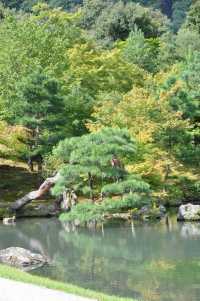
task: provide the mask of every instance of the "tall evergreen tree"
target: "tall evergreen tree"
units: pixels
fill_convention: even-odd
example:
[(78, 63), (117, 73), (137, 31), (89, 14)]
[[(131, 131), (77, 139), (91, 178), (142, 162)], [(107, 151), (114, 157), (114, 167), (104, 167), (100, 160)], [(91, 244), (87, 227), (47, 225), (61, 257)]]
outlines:
[(48, 149), (62, 138), (61, 132), (67, 123), (64, 112), (64, 98), (60, 94), (59, 84), (57, 80), (46, 75), (39, 70), (24, 78), (22, 82), (18, 84), (16, 94), (13, 98), (13, 100), (10, 104), (10, 122), (16, 124), (20, 124), (26, 127), (32, 131), (32, 148), (37, 151), (42, 148)]

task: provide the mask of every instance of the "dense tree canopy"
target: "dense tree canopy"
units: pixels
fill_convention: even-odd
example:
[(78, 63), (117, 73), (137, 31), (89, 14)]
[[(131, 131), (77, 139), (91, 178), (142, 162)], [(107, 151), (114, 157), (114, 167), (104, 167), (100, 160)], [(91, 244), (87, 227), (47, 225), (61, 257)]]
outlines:
[[(62, 181), (56, 185), (54, 193), (59, 194), (65, 188), (74, 188), (80, 193), (99, 199), (104, 193), (111, 197), (117, 192), (122, 196), (131, 187), (150, 184), (153, 197), (160, 201), (178, 200), (195, 196), (199, 183), (200, 129), (200, 101), (199, 62), (200, 54), (199, 1), (186, 0), (182, 1), (164, 1), (120, 1), (104, 0), (64, 1), (60, 0), (42, 1), (11, 1), (2, 1), (1, 9), (0, 36), (0, 156), (22, 160), (31, 152), (41, 153), (47, 158), (48, 168), (62, 169)], [(114, 155), (124, 164), (116, 171), (121, 173), (113, 176), (114, 169), (109, 163)]]
[(194, 30), (200, 33), (200, 1), (198, 0), (196, 1), (194, 1), (194, 3), (190, 8), (189, 12), (188, 12), (186, 20), (186, 27), (191, 28), (189, 29)]
[[(130, 32), (135, 29), (136, 25), (140, 29), (141, 29), (146, 37), (155, 37), (159, 36), (166, 31), (168, 26), (168, 22), (166, 17), (162, 15), (160, 11), (145, 7), (135, 3), (129, 2), (125, 4), (121, 1), (114, 3), (107, 3), (107, 1), (93, 0), (94, 1), (87, 0), (86, 4), (83, 8), (83, 27), (90, 30), (94, 31), (97, 38), (100, 39), (106, 39), (111, 41), (115, 41), (119, 39), (123, 40), (127, 38)], [(95, 13), (92, 15), (93, 11)]]

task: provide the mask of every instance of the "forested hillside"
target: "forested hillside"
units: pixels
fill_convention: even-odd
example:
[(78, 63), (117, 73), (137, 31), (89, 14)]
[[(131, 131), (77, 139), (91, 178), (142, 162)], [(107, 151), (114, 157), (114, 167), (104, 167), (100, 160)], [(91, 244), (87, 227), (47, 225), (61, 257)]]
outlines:
[[(138, 3), (142, 5), (159, 9), (172, 20), (174, 30), (177, 31), (178, 29), (184, 21), (187, 12), (193, 0), (137, 0), (125, 0), (121, 3)], [(52, 7), (61, 7), (66, 10), (70, 10), (74, 11), (81, 7), (86, 6), (87, 8), (87, 1), (81, 0), (44, 0), (46, 1), (41, 1), (46, 3)], [(33, 6), (39, 2), (38, 0), (2, 0), (2, 2), (5, 6), (19, 10), (20, 9), (27, 11), (30, 11)], [(101, 1), (97, 0), (90, 1), (95, 10), (99, 7), (104, 5), (107, 7), (121, 1), (113, 0), (106, 0)]]
[[(198, 201), (200, 197), (200, 59), (200, 1), (180, 0), (145, 1), (59, 0), (51, 0), (40, 3), (34, 0), (3, 0), (1, 6), (0, 41), (0, 157), (24, 161), (31, 155), (41, 155), (45, 158), (46, 170), (50, 173), (62, 167), (62, 179), (53, 190), (55, 194), (61, 193), (67, 185), (74, 188), (78, 194), (97, 199), (104, 195), (122, 195), (128, 191), (134, 191), (137, 204), (144, 196), (151, 194), (155, 201), (173, 204), (183, 201)], [(107, 163), (112, 162), (112, 167), (117, 168), (117, 173)], [(121, 186), (113, 185), (122, 180)], [(99, 142), (104, 146), (99, 149)]]

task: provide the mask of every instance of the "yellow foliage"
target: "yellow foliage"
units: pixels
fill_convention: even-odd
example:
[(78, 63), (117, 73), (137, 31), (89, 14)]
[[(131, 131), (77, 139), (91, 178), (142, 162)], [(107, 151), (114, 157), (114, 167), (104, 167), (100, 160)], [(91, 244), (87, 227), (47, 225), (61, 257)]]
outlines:
[(25, 128), (19, 125), (13, 126), (8, 125), (6, 122), (0, 121), (0, 154), (3, 156), (7, 157), (11, 156), (14, 157), (18, 155), (19, 153), (23, 153), (27, 151), (27, 147), (25, 144), (26, 138), (27, 140), (30, 136), (30, 132)]
[(77, 44), (72, 48), (68, 50), (69, 64), (69, 71), (64, 78), (66, 82), (70, 83), (70, 82), (74, 83), (74, 79), (83, 86), (97, 93), (101, 91), (120, 91), (124, 92), (129, 90), (133, 84), (143, 86), (146, 75), (145, 71), (141, 69), (137, 66), (124, 62), (121, 55), (121, 50), (116, 48), (112, 50), (101, 50), (94, 46), (94, 43), (89, 43)]
[(162, 271), (160, 270), (165, 271), (172, 270), (176, 268), (176, 265), (174, 263), (165, 261), (163, 260), (155, 260), (157, 261), (152, 261), (149, 266), (149, 269), (152, 270), (152, 269)]
[(177, 80), (168, 91), (159, 88), (170, 76), (178, 72), (178, 65), (168, 73), (164, 73), (157, 75), (153, 78), (149, 76), (146, 79), (145, 87), (134, 86), (133, 89), (122, 97), (121, 101), (114, 103), (112, 99), (106, 101), (95, 107), (93, 115), (95, 122), (91, 122), (87, 125), (90, 131), (97, 131), (103, 127), (108, 126), (123, 128), (127, 128), (131, 136), (135, 138), (138, 144), (139, 158), (135, 159), (126, 167), (129, 172), (139, 174), (154, 187), (154, 194), (162, 198), (166, 198), (168, 193), (165, 189), (167, 183), (171, 181), (168, 176), (175, 176), (180, 173), (181, 165), (165, 147), (160, 144), (158, 138), (159, 134), (166, 133), (177, 132), (190, 128), (190, 124), (188, 120), (183, 120), (181, 112), (173, 111), (170, 102), (171, 97), (175, 95), (179, 90), (183, 88), (183, 82)]
[(176, 65), (170, 66), (170, 68), (167, 72), (163, 71), (161, 71), (154, 76), (153, 80), (155, 85), (159, 87), (161, 85), (164, 83), (170, 78), (174, 76), (177, 76), (180, 72), (180, 65), (178, 64), (174, 64)]
[(135, 87), (127, 94), (123, 98), (117, 105), (114, 105), (112, 101), (107, 101), (100, 106), (96, 107), (93, 115), (97, 121), (94, 123), (88, 124), (88, 128), (92, 131), (97, 130), (104, 126), (116, 126), (122, 128), (124, 127), (128, 129), (131, 135), (140, 143), (152, 143), (154, 140), (154, 134), (161, 129), (170, 128), (176, 128), (189, 127), (188, 121), (183, 120), (180, 112), (174, 112), (171, 108), (168, 101), (170, 95), (175, 92), (178, 87), (176, 86), (170, 91), (160, 93), (158, 99), (150, 94), (145, 88)]
[(160, 148), (156, 147), (152, 147), (152, 149), (145, 154), (142, 161), (136, 162), (138, 163), (131, 164), (127, 166), (128, 171), (133, 173), (140, 174), (142, 177), (156, 185), (159, 186), (160, 184), (165, 182), (165, 176), (168, 166), (170, 166), (172, 172), (173, 166), (172, 160), (169, 159), (169, 156), (167, 152), (160, 149)]

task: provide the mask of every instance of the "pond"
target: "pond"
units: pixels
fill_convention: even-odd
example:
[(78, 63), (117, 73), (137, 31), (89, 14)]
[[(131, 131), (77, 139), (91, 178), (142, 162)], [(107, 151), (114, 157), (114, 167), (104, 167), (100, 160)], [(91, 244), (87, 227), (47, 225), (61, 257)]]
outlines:
[(33, 251), (43, 253), (49, 256), (53, 264), (31, 272), (38, 275), (44, 276), (64, 282), (68, 282), (79, 286), (115, 295), (136, 298), (141, 300), (156, 301), (200, 301), (200, 224), (194, 223), (177, 223), (175, 219), (171, 219), (169, 225), (161, 222), (150, 224), (135, 224), (133, 227), (121, 225), (111, 225), (104, 228), (104, 233), (100, 230), (95, 232), (91, 230), (81, 229), (75, 232), (69, 232), (63, 228), (59, 221), (55, 219), (34, 219), (30, 220), (19, 220), (15, 226), (8, 226), (0, 225), (0, 249), (12, 246), (17, 246), (27, 248)]

